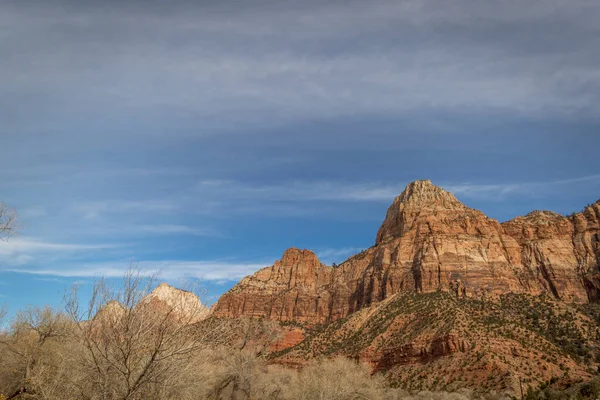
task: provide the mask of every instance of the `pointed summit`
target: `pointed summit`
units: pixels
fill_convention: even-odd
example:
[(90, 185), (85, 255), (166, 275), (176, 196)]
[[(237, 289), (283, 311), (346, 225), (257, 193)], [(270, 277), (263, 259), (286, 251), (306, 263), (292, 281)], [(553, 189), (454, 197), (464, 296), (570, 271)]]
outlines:
[(148, 295), (142, 299), (141, 303), (147, 305), (151, 305), (154, 309), (169, 312), (173, 312), (184, 317), (190, 318), (195, 322), (205, 318), (208, 313), (208, 309), (203, 305), (198, 297), (194, 293), (176, 288), (164, 282), (159, 285)]
[(285, 265), (292, 265), (296, 264), (300, 261), (315, 263), (321, 264), (319, 260), (315, 253), (307, 249), (302, 250), (294, 247), (286, 249), (280, 261), (279, 262)]
[(99, 310), (97, 312), (93, 318), (95, 320), (106, 322), (117, 319), (121, 318), (125, 313), (125, 309), (119, 302), (115, 300), (111, 300)]
[(468, 211), (472, 210), (463, 204), (451, 193), (435, 185), (429, 180), (418, 180), (408, 184), (402, 193), (397, 197), (389, 208), (385, 219), (377, 235), (376, 244), (396, 236), (400, 236), (414, 225), (417, 220), (423, 220), (430, 216), (441, 216), (445, 214)]
[(462, 209), (466, 208), (453, 194), (435, 185), (429, 180), (418, 180), (408, 184), (404, 190), (395, 200), (392, 206), (401, 204), (406, 206), (410, 205), (412, 207), (427, 207), (449, 209)]

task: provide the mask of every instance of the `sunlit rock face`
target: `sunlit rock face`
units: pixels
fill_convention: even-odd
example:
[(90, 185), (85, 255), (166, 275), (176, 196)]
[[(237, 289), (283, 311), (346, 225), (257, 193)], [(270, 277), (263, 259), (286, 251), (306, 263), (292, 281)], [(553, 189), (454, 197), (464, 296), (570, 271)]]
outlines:
[(335, 270), (321, 263), (312, 251), (292, 248), (286, 250), (281, 260), (276, 261), (274, 265), (260, 270), (253, 275), (245, 278), (227, 293), (220, 298), (214, 310), (214, 315), (235, 317), (244, 316), (266, 318), (283, 321), (318, 322), (329, 319), (329, 304), (334, 295), (330, 290)]
[(194, 293), (176, 288), (166, 283), (162, 283), (141, 301), (141, 306), (148, 306), (153, 310), (159, 312), (172, 314), (174, 318), (185, 320), (186, 323), (193, 323), (204, 319), (208, 316), (209, 312), (208, 308), (204, 306), (198, 297)]
[(599, 237), (600, 203), (596, 203), (569, 217), (546, 211), (537, 211), (501, 224), (462, 203), (451, 193), (425, 180), (410, 183), (391, 205), (377, 234), (374, 246), (350, 258), (335, 268), (323, 265), (312, 251), (289, 248), (280, 260), (248, 277), (222, 296), (214, 308), (214, 315), (234, 317), (247, 316), (315, 324), (342, 318), (355, 311), (400, 292), (422, 292), (445, 291), (460, 297), (487, 298), (510, 292), (537, 294), (545, 292), (559, 299), (572, 302), (600, 301), (600, 242)]

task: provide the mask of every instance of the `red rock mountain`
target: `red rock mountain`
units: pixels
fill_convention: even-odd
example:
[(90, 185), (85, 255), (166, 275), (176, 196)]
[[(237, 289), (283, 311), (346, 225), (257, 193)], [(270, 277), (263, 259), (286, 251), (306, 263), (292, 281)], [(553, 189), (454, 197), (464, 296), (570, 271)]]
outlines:
[(294, 321), (312, 324), (333, 321), (399, 293), (444, 291), (452, 293), (459, 297), (480, 298), (494, 297), (508, 292), (531, 294), (548, 293), (557, 299), (578, 303), (600, 302), (600, 202), (590, 205), (583, 211), (568, 217), (546, 211), (537, 211), (501, 224), (478, 211), (465, 206), (452, 194), (425, 180), (410, 183), (389, 208), (384, 221), (377, 234), (374, 246), (350, 258), (335, 268), (322, 264), (312, 251), (292, 248), (285, 251), (282, 259), (246, 278), (221, 297), (213, 310), (213, 315), (232, 317), (246, 316), (266, 318), (279, 321)]

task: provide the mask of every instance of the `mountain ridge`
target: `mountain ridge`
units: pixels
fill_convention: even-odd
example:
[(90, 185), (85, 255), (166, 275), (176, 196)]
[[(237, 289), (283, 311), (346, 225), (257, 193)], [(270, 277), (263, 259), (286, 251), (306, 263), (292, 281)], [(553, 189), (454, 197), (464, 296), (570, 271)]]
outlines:
[(213, 310), (213, 315), (234, 317), (243, 316), (263, 317), (280, 321), (297, 321), (315, 324), (336, 320), (399, 292), (416, 292), (447, 291), (463, 297), (483, 298), (512, 292), (534, 294), (551, 293), (555, 298), (578, 303), (600, 300), (600, 248), (598, 236), (600, 216), (600, 202), (592, 204), (569, 218), (549, 211), (535, 211), (502, 223), (462, 203), (451, 193), (426, 180), (410, 182), (388, 209), (373, 246), (339, 264), (336, 268), (326, 267), (310, 250), (287, 249), (282, 259), (246, 278), (219, 299)]

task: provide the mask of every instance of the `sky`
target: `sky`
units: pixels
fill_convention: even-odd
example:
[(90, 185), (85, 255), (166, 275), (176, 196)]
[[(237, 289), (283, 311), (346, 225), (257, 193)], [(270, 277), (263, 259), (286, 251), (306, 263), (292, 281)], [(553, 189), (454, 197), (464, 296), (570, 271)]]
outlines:
[(273, 263), (289, 247), (310, 248), (328, 265), (371, 246), (388, 206), (411, 180), (426, 179), (453, 192), (464, 203), (502, 221), (542, 208), (565, 214), (580, 210), (600, 197), (600, 50), (600, 3), (596, 0), (547, 0), (482, 2), (478, 0), (398, 0), (344, 1), (322, 0), (169, 1), (1, 0), (0, 13), (0, 201), (18, 210), (23, 226), (19, 236), (0, 244), (0, 300), (12, 313), (29, 305), (61, 305), (65, 290), (76, 283), (84, 293), (101, 275), (116, 280), (132, 263), (145, 273), (159, 272), (161, 279), (176, 285), (197, 278), (206, 289), (204, 301), (210, 303), (244, 276)]

